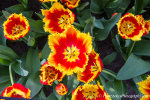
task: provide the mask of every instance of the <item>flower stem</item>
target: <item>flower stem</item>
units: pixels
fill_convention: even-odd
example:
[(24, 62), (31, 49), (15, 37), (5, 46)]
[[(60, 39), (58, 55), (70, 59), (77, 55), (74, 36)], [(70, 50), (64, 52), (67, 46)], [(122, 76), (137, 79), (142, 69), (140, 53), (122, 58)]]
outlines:
[(14, 83), (12, 73), (12, 64), (13, 64), (12, 62), (9, 66), (9, 73), (12, 86)]
[(115, 79), (117, 76), (115, 74), (105, 69), (103, 69), (102, 72), (103, 72), (114, 77)]
[(130, 48), (128, 53), (127, 56), (129, 57), (133, 50), (134, 46), (136, 42), (134, 41), (133, 41)]

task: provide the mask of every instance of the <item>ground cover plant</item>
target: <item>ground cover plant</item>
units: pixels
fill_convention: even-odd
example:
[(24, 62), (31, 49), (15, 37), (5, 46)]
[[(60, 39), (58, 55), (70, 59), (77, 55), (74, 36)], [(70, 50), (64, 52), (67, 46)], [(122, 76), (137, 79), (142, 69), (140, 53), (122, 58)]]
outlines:
[(150, 27), (150, 13), (149, 15), (150, 7), (150, 0), (32, 0), (12, 0), (12, 5), (3, 7), (0, 12), (0, 80), (0, 91), (1, 97), (25, 98), (30, 99), (57, 100), (122, 100), (120, 99), (129, 100), (150, 100), (150, 78), (149, 74), (150, 68), (150, 33), (149, 35)]

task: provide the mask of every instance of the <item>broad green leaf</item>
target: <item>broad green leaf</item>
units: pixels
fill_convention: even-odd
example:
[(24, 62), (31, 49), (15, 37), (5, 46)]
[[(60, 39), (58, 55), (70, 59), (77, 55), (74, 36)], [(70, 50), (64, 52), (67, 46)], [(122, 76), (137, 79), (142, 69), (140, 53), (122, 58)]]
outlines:
[(146, 56), (150, 56), (150, 41), (148, 40), (143, 40), (136, 42), (134, 48), (133, 49), (133, 53), (137, 55)]
[(1, 71), (0, 72), (0, 84), (5, 82), (10, 81), (9, 72), (9, 71), (8, 67), (4, 66), (0, 66)]
[(117, 75), (117, 78), (120, 80), (125, 80), (130, 79), (145, 73), (149, 71), (150, 71), (150, 62), (145, 61), (140, 58), (141, 57), (136, 56), (133, 54), (131, 54), (124, 65), (123, 66), (120, 70)]
[(108, 20), (102, 19), (101, 22), (103, 23), (104, 27), (104, 29), (100, 29), (95, 32), (94, 31), (95, 35), (95, 39), (99, 41), (104, 40), (107, 38), (111, 30), (118, 21), (120, 19), (121, 15), (122, 14), (118, 14), (112, 17), (112, 18)]
[(0, 64), (4, 65), (8, 65), (7, 66), (11, 63), (11, 61), (0, 57)]
[(99, 83), (104, 86), (105, 89), (106, 87), (106, 82), (104, 78), (102, 78), (104, 77), (100, 75), (96, 78), (100, 80), (97, 82), (101, 82)]
[(48, 42), (47, 42), (44, 47), (42, 51), (41, 58), (42, 59), (47, 59), (51, 51), (49, 47)]
[(111, 99), (114, 100), (121, 100), (121, 98), (116, 90), (115, 91), (114, 84), (110, 81), (109, 80), (106, 84), (106, 88), (105, 89), (108, 94), (112, 96)]
[(79, 86), (79, 81), (77, 80), (77, 76), (76, 78), (73, 74), (72, 76), (68, 76), (67, 86), (68, 88), (68, 95), (71, 94), (74, 89), (77, 88), (78, 84)]
[(101, 72), (100, 76), (103, 76), (106, 80), (110, 81), (114, 81), (115, 78), (112, 76), (106, 73), (102, 72)]
[(120, 80), (114, 80), (113, 84), (114, 82), (114, 88), (119, 95), (121, 95), (126, 94), (125, 87), (122, 81)]
[(33, 98), (36, 99), (46, 100), (46, 97), (44, 92), (42, 88), (41, 91)]
[(77, 11), (79, 12), (83, 10), (83, 9), (89, 5), (89, 2), (85, 2), (85, 3), (80, 4), (78, 8), (77, 6)]
[(86, 21), (87, 20), (90, 18), (91, 18), (91, 16), (90, 9), (87, 9), (83, 11), (78, 13), (77, 18), (78, 19), (80, 24), (83, 25)]
[(36, 49), (30, 48), (28, 51), (26, 59), (26, 65), (25, 69), (30, 72), (29, 73), (29, 74), (32, 73), (34, 73), (38, 71), (39, 69), (40, 71), (40, 62), (38, 49)]
[(17, 13), (17, 14), (21, 13), (25, 10), (23, 6), (20, 4), (16, 4), (18, 5), (9, 6), (11, 7), (6, 8), (6, 12), (7, 11), (10, 13)]
[(76, 28), (81, 31), (84, 31), (84, 25), (82, 25), (78, 23), (74, 22), (73, 24), (75, 28)]
[(104, 0), (91, 0), (91, 3), (90, 8), (91, 12), (98, 14), (100, 14), (104, 12), (103, 9), (103, 8), (105, 5), (104, 1), (103, 3)]
[[(6, 19), (4, 15), (0, 16), (0, 28), (2, 28), (3, 28), (3, 25), (4, 21), (6, 21)], [(2, 29), (1, 32), (2, 35), (3, 31), (2, 33), (3, 29)]]
[(105, 4), (104, 10), (108, 17), (109, 19), (111, 17), (113, 13), (120, 12), (118, 13), (123, 13), (129, 5), (131, 1), (132, 0), (109, 0), (106, 5)]
[(90, 19), (89, 19), (84, 29), (85, 34), (86, 33), (90, 33), (92, 37), (93, 35), (93, 31), (95, 19), (94, 17)]
[(28, 77), (20, 77), (22, 78), (18, 78), (20, 79), (16, 82), (21, 84), (24, 85), (25, 85), (26, 81), (27, 81)]
[(41, 89), (43, 85), (40, 83), (40, 76), (39, 78), (40, 72), (36, 72), (36, 73), (31, 74), (28, 79), (25, 86), (31, 90), (31, 98), (33, 98)]
[(23, 16), (24, 16), (28, 18), (32, 18), (32, 16), (33, 12), (31, 11), (24, 11), (22, 12)]
[(27, 8), (28, 4), (28, 0), (16, 0), (19, 1), (21, 3), (23, 3), (21, 4), (25, 7), (23, 8)]
[(150, 3), (150, 0), (135, 0), (135, 14), (140, 14), (141, 12), (148, 3), (149, 1)]
[(0, 94), (1, 94), (3, 90), (7, 87), (11, 85), (10, 81), (6, 81), (8, 82), (1, 83), (0, 86)]
[[(4, 37), (3, 29), (2, 28), (0, 28), (0, 45), (6, 45), (6, 38)], [(1, 21), (1, 19), (0, 20)], [(1, 18), (1, 17), (0, 17)]]
[(0, 45), (0, 54), (3, 55), (10, 57), (9, 58), (14, 60), (18, 58), (17, 54), (10, 48), (2, 45)]
[(57, 98), (53, 92), (50, 96), (48, 96), (46, 100), (60, 100), (58, 99)]
[(10, 48), (2, 45), (0, 45), (0, 63), (4, 65), (8, 65), (13, 61), (18, 58), (18, 57), (14, 51)]
[(9, 75), (7, 76), (0, 76), (0, 84), (6, 82), (10, 81), (10, 79)]
[(27, 76), (28, 75), (28, 71), (27, 71), (24, 69), (23, 69), (21, 65), (22, 61), (20, 60), (15, 60), (17, 61), (13, 64), (12, 65), (13, 70), (18, 74), (22, 76)]
[(125, 61), (126, 61), (127, 57), (127, 55), (125, 54), (121, 45), (122, 44), (121, 41), (123, 39), (119, 39), (121, 38), (117, 33), (117, 35), (113, 33), (112, 34), (112, 42), (114, 46), (114, 48), (115, 48), (117, 52), (119, 52)]
[(100, 29), (104, 29), (104, 27), (101, 21), (101, 19), (95, 19), (94, 25), (95, 27)]
[(115, 53), (114, 51), (113, 53), (105, 57), (102, 61), (104, 65), (108, 65), (109, 64), (113, 61), (114, 61), (117, 55), (116, 51)]
[(35, 20), (29, 19), (31, 30), (32, 31), (39, 33), (45, 33), (44, 29), (43, 28), (44, 23), (40, 20)]
[(5, 18), (7, 19), (10, 15), (10, 13), (6, 11), (2, 10), (2, 12)]

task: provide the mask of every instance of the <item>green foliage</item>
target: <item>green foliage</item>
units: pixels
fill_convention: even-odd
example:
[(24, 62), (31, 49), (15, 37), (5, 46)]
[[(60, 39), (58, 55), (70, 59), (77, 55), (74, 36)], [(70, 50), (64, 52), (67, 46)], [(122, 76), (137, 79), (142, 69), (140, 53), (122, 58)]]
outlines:
[(37, 72), (40, 68), (40, 62), (38, 49), (36, 49), (30, 48), (28, 51), (26, 59), (26, 65), (25, 69), (30, 72), (28, 73), (31, 74)]
[(40, 78), (36, 76), (39, 76), (40, 74), (40, 72), (35, 72), (37, 73), (33, 73), (29, 76), (25, 86), (31, 90), (31, 98), (33, 98), (41, 89), (43, 85), (40, 83)]
[(95, 39), (99, 41), (104, 40), (107, 38), (110, 32), (110, 31), (118, 21), (120, 19), (121, 15), (122, 14), (118, 14), (114, 16), (110, 19), (108, 20), (106, 20), (102, 18), (101, 21), (103, 23), (104, 29), (100, 29), (95, 31), (94, 34), (95, 32)]
[(20, 60), (18, 60), (12, 64), (12, 67), (14, 71), (18, 74), (22, 76), (27, 76), (28, 75), (28, 71), (24, 70), (21, 65), (22, 61)]
[(134, 45), (133, 53), (137, 55), (146, 56), (150, 56), (150, 41), (148, 40), (144, 40), (136, 42), (135, 47)]
[(120, 70), (117, 75), (117, 78), (120, 80), (125, 80), (136, 77), (137, 76), (141, 75), (149, 71), (150, 71), (150, 67), (148, 66), (150, 66), (150, 62), (146, 61), (145, 61), (139, 57), (133, 54), (131, 54), (124, 65), (123, 66)]
[(107, 56), (103, 59), (103, 64), (105, 65), (109, 64), (113, 61), (114, 61), (117, 55), (114, 51), (113, 53)]
[(150, 0), (135, 0), (135, 14), (140, 14), (142, 11), (150, 1)]
[(42, 51), (41, 58), (42, 59), (47, 59), (51, 51), (49, 47), (48, 42), (47, 42), (44, 47)]
[(10, 48), (2, 45), (0, 45), (0, 63), (4, 65), (8, 65), (13, 61), (18, 58), (17, 54)]
[[(72, 24), (79, 30), (85, 33), (89, 33), (92, 37), (93, 49), (99, 52), (99, 46), (98, 44), (102, 41), (113, 40), (110, 42), (111, 48), (116, 49), (110, 54), (108, 52), (106, 57), (104, 57), (102, 61), (104, 65), (104, 67), (100, 75), (91, 83), (95, 84), (99, 81), (109, 95), (114, 95), (111, 100), (121, 100), (121, 95), (126, 95), (128, 88), (123, 80), (133, 79), (129, 84), (138, 94), (143, 95), (139, 91), (136, 83), (146, 79), (147, 75), (146, 73), (150, 71), (150, 61), (148, 57), (150, 56), (150, 36), (149, 34), (143, 37), (141, 41), (134, 42), (131, 40), (124, 39), (117, 33), (117, 29), (118, 28), (114, 27), (124, 13), (131, 12), (136, 15), (144, 13), (142, 12), (148, 13), (146, 8), (150, 8), (150, 0), (133, 0), (135, 1), (127, 0), (90, 0), (83, 3), (79, 3), (79, 5), (76, 10), (72, 10), (76, 15), (76, 21)], [(9, 7), (4, 10), (0, 11), (0, 70), (1, 68), (0, 75), (0, 94), (4, 88), (12, 84), (14, 79), (14, 83), (20, 83), (24, 85), (31, 90), (31, 98), (41, 99), (48, 100), (71, 100), (72, 95), (72, 91), (80, 85), (84, 84), (77, 80), (76, 74), (69, 76), (66, 75), (61, 82), (65, 84), (68, 88), (68, 93), (63, 96), (58, 95), (55, 89), (56, 85), (60, 83), (56, 80), (52, 85), (53, 89), (53, 93), (52, 93), (46, 98), (45, 93), (43, 86), (40, 82), (40, 68), (42, 64), (46, 61), (48, 57), (51, 52), (47, 41), (43, 48), (38, 44), (40, 44), (38, 40), (42, 39), (41, 37), (50, 35), (46, 31), (45, 33), (44, 28), (44, 22), (41, 20), (45, 17), (41, 13), (41, 11), (37, 12), (32, 11), (28, 5), (29, 0), (16, 0), (21, 3)], [(27, 19), (29, 21), (30, 29), (29, 33), (24, 37), (17, 41), (11, 41), (7, 40), (4, 36), (3, 28), (3, 24), (6, 20), (13, 12), (18, 14), (22, 13)], [(118, 73), (116, 73), (108, 68), (107, 70), (105, 67), (105, 65), (109, 66), (119, 55), (121, 55), (125, 63), (121, 68)], [(20, 55), (16, 52), (10, 48), (8, 44), (11, 43), (19, 42), (24, 41), (27, 45), (28, 51)], [(50, 8), (53, 3), (41, 3), (44, 10)], [(38, 20), (33, 17), (38, 15), (39, 19)], [(116, 12), (119, 13), (114, 16), (111, 15)], [(132, 5), (131, 9), (127, 9)]]

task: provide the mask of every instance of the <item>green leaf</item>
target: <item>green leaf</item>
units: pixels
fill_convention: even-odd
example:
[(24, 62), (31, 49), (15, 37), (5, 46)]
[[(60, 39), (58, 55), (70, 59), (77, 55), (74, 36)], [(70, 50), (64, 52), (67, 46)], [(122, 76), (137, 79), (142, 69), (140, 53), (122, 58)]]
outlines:
[(86, 33), (90, 33), (92, 37), (93, 35), (93, 31), (95, 19), (94, 17), (90, 19), (89, 19), (84, 29), (85, 34)]
[(44, 23), (40, 20), (35, 20), (29, 19), (31, 30), (32, 31), (39, 33), (45, 33), (44, 28), (43, 30)]
[(114, 85), (111, 81), (108, 81), (106, 84), (106, 88), (105, 88), (107, 93), (110, 95), (114, 95), (110, 98), (113, 100), (121, 100), (121, 97), (118, 96), (118, 92), (115, 90)]
[(112, 42), (114, 46), (114, 48), (115, 48), (117, 52), (119, 52), (125, 61), (127, 60), (127, 56), (124, 52), (122, 47), (121, 44), (124, 44), (120, 41), (123, 40), (119, 38), (121, 38), (119, 35), (112, 32)]
[(103, 9), (104, 5), (105, 5), (103, 1), (105, 0), (91, 0), (91, 2), (90, 9), (92, 13), (100, 14), (104, 12)]
[(107, 65), (114, 61), (117, 55), (116, 51), (115, 53), (114, 51), (113, 53), (105, 57), (102, 61), (104, 65)]
[(32, 73), (34, 73), (38, 71), (39, 69), (40, 71), (40, 62), (38, 49), (36, 49), (30, 48), (28, 51), (26, 59), (26, 65), (25, 69), (30, 72), (29, 73), (29, 74)]
[(3, 28), (3, 24), (6, 19), (3, 14), (1, 17), (0, 15), (0, 22), (1, 34), (3, 33), (3, 29), (1, 28)]
[(83, 4), (79, 5), (79, 7), (77, 7), (77, 11), (79, 12), (83, 10), (83, 9), (89, 5), (89, 2), (84, 2), (86, 3), (81, 3)]
[(68, 76), (67, 84), (68, 90), (68, 95), (71, 94), (74, 89), (77, 88), (78, 84), (79, 86), (79, 81), (77, 80), (77, 76), (76, 78), (73, 74), (72, 76)]
[(133, 49), (133, 53), (137, 55), (146, 56), (150, 56), (150, 41), (148, 40), (143, 40), (136, 42), (134, 48)]
[(5, 18), (7, 19), (10, 15), (10, 13), (6, 11), (2, 10), (2, 12)]
[(28, 18), (32, 18), (33, 12), (31, 11), (24, 11), (22, 12), (23, 16), (24, 16)]
[(112, 17), (112, 18), (108, 20), (102, 19), (101, 22), (103, 23), (104, 27), (104, 29), (100, 29), (95, 32), (94, 31), (95, 35), (96, 40), (100, 40), (98, 41), (105, 40), (107, 38), (111, 30), (118, 21), (120, 19), (121, 15), (122, 14), (118, 14)]
[(104, 27), (101, 21), (101, 19), (95, 19), (94, 25), (95, 27), (100, 29), (104, 29)]
[(43, 59), (47, 59), (51, 51), (49, 47), (48, 42), (47, 42), (44, 47), (42, 51), (41, 58)]
[(16, 5), (11, 6), (7, 8), (6, 7), (6, 11), (8, 11), (10, 13), (17, 13), (17, 14), (21, 13), (25, 10), (23, 6), (24, 5), (18, 4)]
[(18, 58), (18, 57), (14, 51), (10, 48), (2, 45), (0, 45), (0, 63), (4, 65), (8, 65), (13, 61)]
[(40, 72), (35, 72), (37, 73), (32, 73), (34, 74), (30, 75), (27, 81), (25, 86), (31, 90), (31, 98), (33, 98), (41, 89), (43, 85), (40, 83), (40, 76), (39, 78)]
[(131, 54), (124, 65), (123, 66), (120, 70), (117, 75), (117, 78), (120, 80), (125, 80), (130, 79), (145, 73), (149, 71), (150, 71), (150, 62), (145, 61), (140, 58), (139, 57), (134, 55), (135, 54)]
[(137, 15), (141, 13), (141, 12), (148, 3), (149, 1), (150, 3), (150, 0), (135, 0), (135, 14)]
[[(4, 45), (5, 46), (6, 45), (6, 38), (4, 37), (3, 29), (2, 28), (0, 28), (0, 45)], [(1, 21), (1, 19), (0, 20)], [(0, 17), (1, 18), (1, 17)]]
[(46, 100), (46, 97), (44, 92), (42, 88), (41, 91), (33, 98), (44, 100)]
[(50, 93), (52, 94), (46, 98), (48, 99), (45, 100), (58, 100), (54, 93)]
[(22, 78), (18, 78), (20, 79), (16, 82), (21, 84), (24, 85), (25, 85), (26, 81), (27, 81), (28, 77), (20, 77)]
[(12, 66), (13, 70), (18, 74), (22, 76), (27, 76), (28, 75), (28, 71), (27, 71), (24, 69), (23, 69), (21, 65), (22, 61), (21, 60), (17, 60)]
[(117, 94), (122, 95), (126, 93), (125, 90), (125, 88), (123, 82), (120, 80), (114, 80), (114, 89), (116, 90)]
[(81, 12), (78, 12), (77, 19), (78, 19), (80, 24), (83, 25), (86, 21), (87, 20), (90, 18), (91, 18), (91, 14), (90, 9), (87, 9)]
[(11, 85), (10, 81), (6, 81), (8, 82), (1, 83), (0, 86), (0, 94), (1, 94), (3, 90), (7, 87)]
[(28, 0), (16, 0), (19, 1), (21, 4), (22, 2), (22, 4), (26, 9), (28, 5)]
[(104, 10), (108, 17), (109, 19), (111, 17), (113, 13), (120, 12), (118, 13), (123, 13), (129, 5), (131, 1), (132, 0), (109, 0), (106, 5), (105, 4)]
[(13, 60), (18, 58), (17, 54), (10, 48), (2, 45), (0, 45), (0, 54), (4, 55), (9, 56), (9, 58), (13, 59)]
[(103, 72), (102, 71), (100, 75), (104, 77), (106, 80), (110, 81), (114, 81), (115, 78), (113, 76)]
[(4, 66), (0, 66), (1, 71), (0, 74), (0, 84), (2, 84), (2, 83), (10, 81), (9, 72), (9, 71), (8, 67)]
[(6, 82), (10, 81), (10, 79), (9, 75), (7, 76), (0, 76), (0, 84)]

